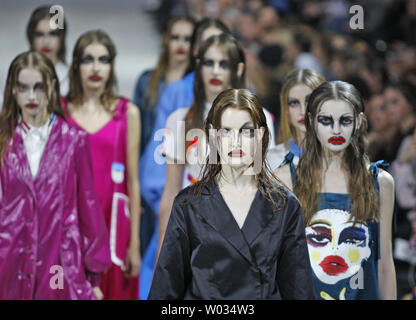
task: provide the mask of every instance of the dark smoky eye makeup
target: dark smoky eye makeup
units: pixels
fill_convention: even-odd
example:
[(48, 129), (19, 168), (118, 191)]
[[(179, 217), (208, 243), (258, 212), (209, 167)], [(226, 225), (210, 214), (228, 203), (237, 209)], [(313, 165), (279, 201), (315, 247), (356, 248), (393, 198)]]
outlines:
[(175, 41), (179, 40), (179, 36), (174, 34), (173, 33), (170, 37), (171, 40), (177, 40)]
[(248, 137), (253, 138), (255, 134), (255, 128), (245, 127), (247, 128), (241, 128), (238, 132), (244, 136)]
[(352, 124), (353, 124), (354, 121), (353, 118), (348, 116), (346, 117), (342, 116), (344, 117), (341, 117), (340, 122), (340, 124), (344, 126), (348, 126)]
[(37, 82), (36, 84), (35, 82), (34, 89), (34, 90), (38, 90), (43, 91), (44, 87), (43, 83), (39, 82)]
[(191, 42), (191, 36), (186, 36), (184, 40), (187, 42)]
[(203, 62), (203, 66), (208, 67), (212, 67), (214, 65), (214, 61), (209, 59), (204, 59)]
[(87, 54), (89, 55), (84, 56), (81, 60), (81, 64), (85, 64), (92, 63), (94, 59), (91, 55)]
[(56, 30), (54, 30), (48, 33), (50, 34), (48, 35), (56, 37), (59, 36), (59, 32)]
[(99, 57), (99, 62), (106, 64), (112, 63), (111, 62), (111, 57), (108, 55), (103, 56)]
[(225, 70), (227, 70), (231, 67), (230, 66), (229, 62), (225, 60), (221, 60), (220, 63), (220, 67)]
[(329, 116), (318, 115), (317, 120), (320, 123), (325, 126), (332, 125), (334, 122), (333, 118)]
[(39, 31), (35, 31), (34, 33), (34, 37), (43, 37), (45, 34), (44, 33)]
[(28, 89), (28, 86), (24, 84), (19, 82), (18, 80), (17, 83), (17, 88), (19, 92), (22, 92)]

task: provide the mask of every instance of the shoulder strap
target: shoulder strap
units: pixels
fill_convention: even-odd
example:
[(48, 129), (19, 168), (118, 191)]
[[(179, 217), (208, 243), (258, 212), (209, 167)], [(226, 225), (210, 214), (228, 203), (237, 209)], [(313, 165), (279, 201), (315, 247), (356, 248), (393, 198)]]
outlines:
[(282, 162), (279, 167), (289, 164), (293, 188), (294, 188), (297, 182), (296, 171), (295, 167), (293, 163), (294, 154), (293, 153), (289, 151)]
[(380, 161), (370, 163), (370, 167), (369, 169), (371, 173), (373, 176), (376, 187), (378, 193), (379, 195), (379, 187), (378, 178), (379, 170), (380, 168), (385, 169), (387, 169), (390, 165), (389, 163), (384, 160), (378, 160)]

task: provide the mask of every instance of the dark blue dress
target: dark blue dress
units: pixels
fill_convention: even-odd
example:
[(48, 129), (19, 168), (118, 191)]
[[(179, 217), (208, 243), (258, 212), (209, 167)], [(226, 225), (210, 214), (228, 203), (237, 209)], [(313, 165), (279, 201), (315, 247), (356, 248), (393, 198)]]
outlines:
[[(380, 229), (379, 222), (359, 223), (354, 224), (351, 220), (351, 199), (349, 194), (329, 193), (319, 193), (318, 208), (305, 230), (314, 281), (316, 299), (333, 300), (372, 300), (379, 299), (378, 270), (378, 261), (380, 257)], [(386, 167), (386, 163), (382, 161), (370, 164), (370, 171), (373, 175), (377, 190), (379, 191), (378, 179), (379, 167)], [(293, 155), (289, 154), (285, 157), (285, 162), (291, 164), (292, 183), (296, 184), (295, 170), (292, 163)]]

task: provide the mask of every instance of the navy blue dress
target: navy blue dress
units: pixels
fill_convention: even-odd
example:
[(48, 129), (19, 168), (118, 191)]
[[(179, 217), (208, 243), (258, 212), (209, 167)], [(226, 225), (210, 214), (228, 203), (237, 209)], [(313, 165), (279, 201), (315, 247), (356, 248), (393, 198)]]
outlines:
[[(316, 299), (333, 300), (374, 300), (379, 299), (378, 270), (378, 261), (380, 257), (380, 229), (379, 222), (357, 223), (350, 222), (351, 214), (351, 200), (349, 194), (329, 193), (319, 193), (318, 208), (305, 229), (306, 238), (313, 274)], [(379, 167), (387, 167), (383, 160), (370, 164), (370, 171), (373, 175), (377, 190), (379, 191), (378, 179)], [(296, 185), (296, 177), (292, 160), (294, 155), (288, 155), (285, 162), (291, 164), (292, 183)]]

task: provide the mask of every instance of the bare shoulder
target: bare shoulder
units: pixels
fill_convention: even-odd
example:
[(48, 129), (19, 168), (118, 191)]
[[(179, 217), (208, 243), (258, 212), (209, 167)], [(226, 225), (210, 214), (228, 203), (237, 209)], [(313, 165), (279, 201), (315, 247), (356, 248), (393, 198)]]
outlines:
[(277, 182), (282, 182), (286, 188), (287, 188), (292, 191), (293, 191), (292, 180), (290, 168), (290, 165), (288, 164), (282, 166), (277, 168), (274, 172), (275, 176), (280, 180)]
[(394, 191), (394, 180), (391, 174), (386, 171), (382, 169), (380, 169), (380, 171), (378, 175), (378, 182), (380, 186), (380, 191), (385, 190), (386, 192), (390, 192)]
[(127, 105), (127, 114), (129, 119), (139, 119), (140, 115), (140, 112), (138, 107), (134, 104), (130, 102), (128, 102)]

